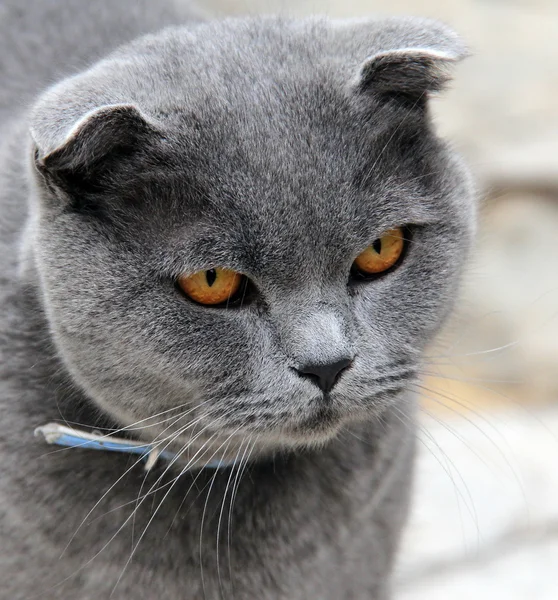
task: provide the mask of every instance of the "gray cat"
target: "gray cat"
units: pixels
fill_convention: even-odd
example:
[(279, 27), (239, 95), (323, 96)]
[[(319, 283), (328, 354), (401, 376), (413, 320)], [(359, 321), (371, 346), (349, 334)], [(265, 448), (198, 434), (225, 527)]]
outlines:
[[(153, 1), (3, 0), (0, 6), (0, 220), (3, 263), (1, 271), (0, 592), (1, 599), (324, 599), (384, 599), (390, 596), (390, 575), (408, 505), (414, 449), (414, 395), (409, 391), (419, 372), (422, 353), (450, 310), (474, 228), (475, 209), (470, 178), (454, 152), (433, 133), (427, 99), (448, 81), (448, 68), (466, 53), (458, 37), (439, 23), (417, 19), (357, 20), (231, 19), (204, 23), (183, 5)], [(128, 452), (50, 445), (33, 430), (54, 422), (102, 441), (129, 440)], [(131, 452), (149, 444), (149, 457)]]

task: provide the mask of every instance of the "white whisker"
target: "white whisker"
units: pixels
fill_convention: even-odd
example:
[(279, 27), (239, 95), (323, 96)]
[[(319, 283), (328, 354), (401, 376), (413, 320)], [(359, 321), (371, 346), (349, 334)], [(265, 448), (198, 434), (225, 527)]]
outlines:
[[(111, 593), (112, 596), (132, 559), (138, 547), (162, 505), (172, 490), (182, 474), (186, 472), (194, 462), (198, 455), (203, 452), (211, 439), (219, 435), (216, 433), (210, 437), (202, 447), (198, 450), (194, 456), (183, 469), (166, 492), (153, 513), (133, 549), (126, 563), (123, 568), (121, 573)], [(222, 443), (209, 459), (210, 461), (217, 453), (240, 429), (239, 427)], [(187, 449), (185, 447), (175, 458), (182, 454)], [(170, 468), (170, 464), (167, 468), (167, 470)], [(132, 514), (135, 514), (135, 509)], [(127, 522), (130, 518), (128, 516)]]

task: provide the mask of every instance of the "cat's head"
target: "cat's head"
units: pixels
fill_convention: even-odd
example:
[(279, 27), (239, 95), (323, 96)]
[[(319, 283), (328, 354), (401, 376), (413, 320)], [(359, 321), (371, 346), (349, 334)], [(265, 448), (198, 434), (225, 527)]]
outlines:
[(229, 20), (166, 31), (131, 44), (79, 76), (64, 81), (45, 93), (33, 111), (34, 256), (55, 346), (75, 383), (96, 403), (125, 426), (137, 422), (162, 439), (183, 430), (178, 444), (194, 436), (220, 454), (249, 439), (262, 448), (307, 444), (331, 437), (348, 421), (376, 415), (395, 402), (415, 376), (423, 349), (448, 313), (473, 230), (474, 206), (468, 175), (451, 150), (432, 132), (427, 98), (447, 81), (447, 69), (465, 53), (454, 33), (428, 20), (339, 21)]

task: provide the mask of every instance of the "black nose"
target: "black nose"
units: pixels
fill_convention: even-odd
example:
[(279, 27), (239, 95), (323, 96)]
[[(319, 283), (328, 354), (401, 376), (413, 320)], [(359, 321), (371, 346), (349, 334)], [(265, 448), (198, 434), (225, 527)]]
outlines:
[(296, 369), (300, 375), (307, 377), (313, 380), (322, 390), (325, 393), (329, 392), (335, 384), (341, 372), (347, 368), (352, 364), (352, 359), (344, 358), (333, 363), (321, 364), (308, 364)]

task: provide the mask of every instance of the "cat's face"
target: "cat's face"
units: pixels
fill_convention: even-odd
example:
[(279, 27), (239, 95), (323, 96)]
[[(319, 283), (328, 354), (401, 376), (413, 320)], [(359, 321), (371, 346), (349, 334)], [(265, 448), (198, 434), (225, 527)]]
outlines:
[[(305, 444), (329, 438), (348, 421), (379, 414), (384, 406), (394, 403), (415, 376), (422, 351), (448, 312), (471, 234), (474, 210), (467, 177), (455, 156), (432, 134), (423, 95), (436, 86), (435, 52), (420, 63), (414, 54), (408, 65), (399, 52), (393, 66), (383, 51), (377, 65), (358, 67), (369, 56), (383, 49), (386, 26), (233, 21), (220, 25), (173, 31), (136, 44), (87, 74), (49, 92), (37, 107), (33, 134), (36, 144), (38, 208), (34, 247), (46, 308), (58, 350), (78, 386), (124, 425), (152, 426), (147, 435), (166, 437), (183, 429), (180, 444), (194, 436), (221, 454), (249, 436), (262, 448)], [(215, 307), (191, 300), (177, 284), (181, 277), (218, 268), (230, 269), (246, 277), (237, 296)], [(385, 233), (401, 227), (406, 243), (394, 267), (368, 280), (355, 275), (354, 260)], [(344, 367), (326, 394), (304, 369), (336, 363)], [(428, 25), (391, 22), (392, 32), (419, 35)], [(406, 69), (413, 74), (413, 86), (405, 80)], [(434, 39), (440, 31), (428, 23)]]

